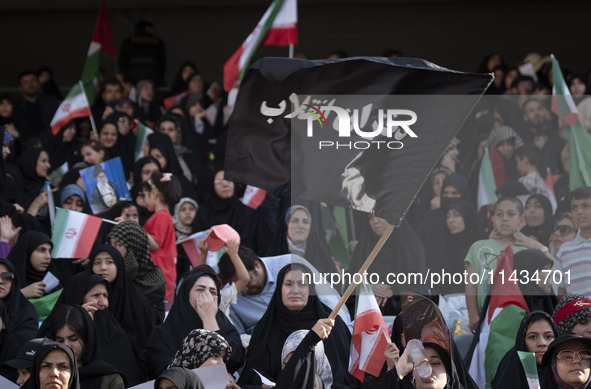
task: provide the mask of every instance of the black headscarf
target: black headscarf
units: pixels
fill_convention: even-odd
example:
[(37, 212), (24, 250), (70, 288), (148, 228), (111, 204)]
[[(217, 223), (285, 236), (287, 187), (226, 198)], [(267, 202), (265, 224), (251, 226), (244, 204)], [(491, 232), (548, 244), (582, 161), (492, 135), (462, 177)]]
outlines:
[[(118, 369), (124, 377), (128, 385), (136, 385), (145, 381), (146, 376), (137, 360), (131, 343), (127, 335), (120, 325), (108, 309), (105, 309), (94, 312), (94, 322), (101, 351), (104, 360)], [(84, 271), (77, 274), (67, 283), (57, 301), (55, 307), (65, 304), (76, 305), (82, 305), (84, 297), (92, 288), (99, 284), (104, 284), (109, 292), (110, 287), (108, 282), (104, 278), (89, 271)], [(38, 332), (38, 337), (50, 336), (50, 330), (49, 325), (51, 314), (44, 322)]]
[(544, 214), (544, 221), (540, 226), (536, 227), (525, 226), (521, 231), (524, 235), (528, 236), (532, 236), (536, 238), (541, 243), (546, 246), (548, 246), (550, 236), (553, 232), (553, 225), (554, 221), (553, 217), (552, 206), (550, 201), (545, 195), (541, 194), (534, 194), (529, 197), (527, 201), (534, 198), (538, 200), (543, 210)]
[[(464, 220), (465, 230), (457, 234), (451, 234), (446, 224), (445, 229), (438, 235), (434, 236), (423, 242), (427, 258), (428, 267), (433, 271), (445, 269), (445, 271), (451, 274), (464, 272), (464, 260), (468, 251), (473, 243), (482, 238), (475, 209), (470, 203), (462, 199), (451, 199), (442, 210), (442, 214), (445, 218), (448, 211), (452, 209), (458, 211)], [(440, 294), (455, 293), (461, 293), (465, 290), (463, 285), (447, 284), (440, 286), (439, 290)]]
[(70, 363), (71, 371), (70, 379), (68, 389), (80, 389), (79, 378), (79, 374), (76, 359), (72, 350), (72, 349), (64, 344), (61, 344), (49, 339), (44, 339), (42, 344), (36, 353), (34, 359), (30, 377), (25, 383), (22, 388), (25, 389), (36, 389), (40, 388), (40, 380), (39, 376), (41, 368), (40, 367), (42, 360), (52, 351), (59, 350), (65, 353)]
[[(194, 329), (203, 328), (203, 322), (191, 304), (189, 298), (190, 291), (198, 278), (205, 276), (214, 279), (218, 293), (218, 305), (220, 301), (220, 292), (221, 283), (212, 268), (210, 271), (199, 271), (189, 275), (182, 282), (177, 292), (177, 296), (165, 321), (153, 331), (147, 344), (146, 355), (149, 370), (153, 377), (157, 375), (169, 365), (178, 349), (181, 347), (183, 339)], [(222, 311), (218, 310), (216, 320), (220, 330), (216, 331), (226, 339), (232, 348), (232, 352), (227, 362), (228, 371), (232, 373), (242, 366), (244, 359), (244, 350), (238, 332), (230, 321)]]
[[(515, 346), (507, 352), (501, 361), (498, 367), (497, 372), (492, 382), (492, 387), (507, 388), (513, 387), (528, 388), (528, 382), (519, 356), (517, 351), (528, 351), (525, 341), (525, 338), (528, 327), (533, 323), (531, 319), (535, 318), (537, 322), (541, 317), (549, 323), (554, 334), (554, 338), (558, 338), (560, 331), (557, 325), (549, 314), (543, 311), (535, 310), (526, 315), (523, 319), (521, 323), (516, 337)], [(543, 368), (540, 364), (538, 367), (538, 374), (540, 377)]]
[(109, 304), (109, 310), (117, 320), (126, 333), (133, 346), (137, 358), (143, 361), (143, 355), (144, 347), (148, 339), (158, 320), (154, 311), (150, 303), (146, 297), (140, 293), (125, 271), (124, 261), (119, 252), (116, 248), (110, 245), (101, 245), (94, 249), (90, 256), (91, 266), (94, 259), (100, 252), (107, 252), (113, 259), (117, 269), (117, 274), (115, 279), (110, 283)]
[(22, 152), (19, 160), (19, 164), (23, 178), (23, 189), (24, 197), (20, 203), (24, 209), (27, 209), (34, 199), (40, 194), (43, 187), (45, 185), (46, 177), (40, 177), (37, 175), (36, 168), (37, 162), (44, 149), (35, 147), (27, 149)]
[[(556, 296), (551, 292), (547, 292), (541, 289), (533, 280), (527, 283), (519, 283), (519, 287), (521, 292), (530, 311), (541, 310), (551, 315), (557, 303)], [(553, 261), (545, 255), (542, 251), (533, 249), (525, 249), (514, 254), (513, 258), (514, 264), (514, 268), (518, 274), (522, 274), (521, 271), (525, 270), (529, 275), (534, 276), (537, 270), (539, 275), (543, 279), (541, 271), (543, 268), (552, 269)]]
[[(294, 331), (302, 329), (310, 330), (319, 319), (326, 318), (330, 315), (331, 310), (321, 303), (314, 290), (310, 290), (306, 306), (298, 313), (294, 313), (288, 310), (282, 302), (282, 287), (286, 273), (292, 270), (292, 265), (290, 264), (281, 269), (277, 276), (277, 286), (265, 313), (254, 329), (249, 346), (246, 364), (241, 374), (238, 385), (260, 385), (260, 378), (254, 371), (255, 369), (264, 376), (274, 381), (280, 375), (282, 368), (281, 351), (287, 337)], [(342, 320), (337, 316), (334, 326), (329, 337), (324, 341), (326, 354), (333, 372), (333, 389), (356, 387), (356, 379), (348, 373), (347, 367), (351, 338), (350, 332)], [(301, 264), (297, 267), (308, 271)]]
[(171, 367), (164, 371), (158, 376), (154, 382), (154, 388), (159, 389), (159, 384), (162, 378), (165, 378), (171, 381), (177, 388), (184, 389), (204, 389), (203, 383), (197, 375), (197, 374), (188, 369), (180, 367)]
[(157, 165), (159, 172), (161, 169), (161, 167), (158, 161), (154, 158), (150, 156), (145, 156), (141, 158), (140, 158), (136, 161), (135, 161), (133, 169), (133, 176), (134, 184), (142, 184), (141, 179), (141, 172), (143, 168), (146, 164), (153, 163)]
[[(188, 60), (181, 64), (173, 82), (170, 91), (170, 96), (176, 95), (185, 91), (187, 91), (189, 82), (194, 75), (198, 75), (199, 72), (195, 64), (192, 61)], [(194, 73), (189, 76), (187, 80), (182, 80), (182, 75), (183, 69), (188, 66), (194, 70)]]
[(1, 300), (4, 304), (7, 315), (7, 320), (10, 324), (8, 331), (16, 340), (21, 345), (33, 338), (37, 332), (39, 320), (38, 314), (35, 308), (21, 292), (20, 279), (19, 274), (17, 274), (14, 265), (6, 259), (0, 257), (0, 263), (7, 267), (10, 272), (14, 273), (14, 277), (10, 291), (6, 297)]
[[(11, 325), (7, 311), (4, 302), (0, 299), (0, 319), (3, 324), (4, 329), (3, 327), (0, 331), (0, 363), (5, 363), (3, 362), (9, 361), (15, 358), (19, 349), (20, 345), (16, 340), (10, 331)], [(4, 373), (3, 369), (0, 367), (0, 372)]]
[[(34, 231), (29, 231), (21, 235), (13, 249), (8, 256), (8, 260), (14, 265), (15, 271), (21, 282), (21, 287), (25, 287), (29, 285), (43, 280), (48, 271), (53, 273), (56, 277), (60, 278), (56, 271), (53, 258), (51, 261), (47, 271), (43, 272), (36, 271), (32, 266), (30, 260), (31, 255), (35, 250), (36, 248), (45, 243), (49, 244), (53, 247), (50, 237), (43, 233)], [(51, 291), (47, 291), (49, 294)]]
[(169, 136), (162, 133), (154, 133), (148, 136), (148, 142), (151, 150), (157, 148), (166, 160), (166, 166), (161, 168), (162, 173), (163, 172), (171, 173), (179, 179), (181, 185), (183, 197), (190, 197), (197, 200), (197, 196), (192, 185), (183, 174), (183, 171), (177, 157), (173, 146)]
[[(82, 307), (78, 305), (64, 305), (80, 311), (84, 318), (84, 332), (78, 335), (82, 337), (83, 352), (80, 358), (79, 375), (80, 384), (86, 389), (99, 389), (101, 376), (111, 374), (121, 374), (118, 369), (103, 360), (100, 349), (101, 349), (97, 331), (94, 323), (88, 312)], [(55, 338), (57, 331), (61, 328), (50, 328), (52, 336), (50, 337)], [(51, 322), (51, 318), (48, 317), (47, 321)], [(54, 316), (55, 310), (52, 314)]]
[(235, 192), (232, 197), (225, 199), (220, 198), (215, 191), (213, 178), (209, 184), (207, 200), (200, 205), (193, 223), (193, 227), (195, 231), (202, 231), (210, 228), (215, 225), (228, 224), (240, 234), (242, 244), (256, 251), (257, 247), (256, 242), (256, 235), (258, 224), (258, 219), (253, 209), (243, 204), (238, 198)]

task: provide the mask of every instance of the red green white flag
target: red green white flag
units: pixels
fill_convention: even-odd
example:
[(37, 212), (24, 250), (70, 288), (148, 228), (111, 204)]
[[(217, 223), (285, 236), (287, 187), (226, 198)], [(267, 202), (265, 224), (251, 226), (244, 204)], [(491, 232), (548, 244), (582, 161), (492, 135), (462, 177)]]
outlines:
[(551, 109), (555, 114), (559, 115), (562, 120), (572, 127), (576, 124), (579, 116), (577, 108), (573, 98), (563, 76), (558, 61), (552, 53), (552, 66), (554, 83), (553, 88)]
[(144, 156), (143, 148), (147, 139), (150, 134), (154, 133), (154, 131), (138, 120), (136, 118), (135, 122), (137, 126), (136, 140), (134, 154), (134, 160), (136, 161)]
[(385, 361), (384, 353), (388, 343), (391, 343), (390, 338), (387, 328), (372, 290), (367, 284), (362, 283), (358, 285), (357, 292), (356, 311), (349, 365), (349, 372), (363, 383), (366, 372), (378, 378)]
[(53, 135), (57, 135), (61, 128), (73, 119), (83, 117), (87, 117), (91, 116), (89, 102), (83, 88), (82, 88), (81, 83), (76, 83), (71, 89), (58, 108), (50, 124)]
[(56, 208), (56, 217), (52, 239), (53, 246), (52, 257), (57, 258), (87, 258), (92, 248), (102, 222), (101, 218), (74, 211), (61, 208)]
[(260, 45), (269, 45), (284, 46), (292, 44), (297, 44), (297, 0), (274, 0), (255, 28), (234, 54), (224, 65), (224, 89), (229, 92), (237, 80), (242, 78), (255, 52)]
[(115, 58), (115, 52), (107, 8), (106, 0), (102, 0), (101, 7), (93, 36), (88, 51), (86, 60), (82, 71), (81, 80), (83, 81), (90, 104), (94, 104), (95, 95), (96, 93), (95, 86), (100, 67), (101, 59), (101, 55)]

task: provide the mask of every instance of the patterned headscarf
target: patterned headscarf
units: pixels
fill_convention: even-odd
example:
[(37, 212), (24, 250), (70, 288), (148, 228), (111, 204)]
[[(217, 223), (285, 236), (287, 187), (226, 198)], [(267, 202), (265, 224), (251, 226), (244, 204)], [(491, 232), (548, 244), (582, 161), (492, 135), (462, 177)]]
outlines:
[(560, 300), (554, 310), (553, 315), (555, 321), (558, 325), (563, 334), (567, 334), (571, 333), (578, 322), (583, 319), (591, 316), (591, 299), (585, 297), (581, 295), (573, 294), (569, 294)]
[(124, 260), (125, 270), (131, 277), (141, 290), (145, 287), (149, 287), (164, 284), (164, 276), (161, 270), (153, 264), (149, 246), (149, 242), (147, 234), (139, 224), (133, 221), (128, 220), (120, 223), (112, 228), (107, 237), (115, 239), (122, 243), (127, 250)]
[(191, 331), (183, 341), (180, 348), (176, 353), (168, 368), (175, 367), (183, 367), (189, 369), (195, 369), (201, 366), (206, 360), (223, 350), (226, 350), (226, 359), (231, 354), (232, 349), (226, 339), (216, 332), (202, 329), (196, 329)]
[(517, 133), (514, 129), (508, 126), (500, 126), (494, 129), (493, 129), (488, 139), (488, 144), (492, 144), (496, 146), (505, 141), (509, 140), (513, 140), (514, 145), (515, 149), (516, 149), (524, 144), (523, 140)]
[[(330, 364), (324, 352), (323, 342), (321, 341), (316, 344), (314, 349), (315, 363), (315, 371), (322, 381), (325, 389), (330, 389), (333, 383), (333, 378)], [(293, 353), (297, 348), (304, 338), (309, 332), (309, 330), (297, 330), (289, 335), (284, 344), (281, 355), (281, 362), (283, 363), (288, 354)]]

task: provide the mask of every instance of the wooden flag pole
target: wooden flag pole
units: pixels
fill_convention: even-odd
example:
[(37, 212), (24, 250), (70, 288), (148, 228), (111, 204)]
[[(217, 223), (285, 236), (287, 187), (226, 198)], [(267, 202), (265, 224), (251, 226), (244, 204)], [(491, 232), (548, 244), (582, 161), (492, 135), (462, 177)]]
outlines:
[[(357, 273), (362, 274), (367, 271), (369, 267), (393, 231), (395, 226), (391, 224), (381, 237)], [(349, 286), (331, 313), (329, 317), (330, 319), (334, 320), (338, 314), (339, 311), (358, 285), (357, 283), (353, 282)]]

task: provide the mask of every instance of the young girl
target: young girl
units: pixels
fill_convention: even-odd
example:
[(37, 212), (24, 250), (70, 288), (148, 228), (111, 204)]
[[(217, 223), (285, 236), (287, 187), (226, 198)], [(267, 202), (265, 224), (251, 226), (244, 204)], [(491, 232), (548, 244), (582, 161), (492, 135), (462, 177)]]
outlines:
[(174, 286), (176, 279), (176, 272), (175, 259), (177, 255), (176, 244), (175, 230), (169, 208), (175, 205), (179, 200), (181, 196), (181, 188), (178, 179), (170, 173), (163, 173), (155, 172), (143, 185), (144, 198), (149, 211), (154, 213), (147, 221), (144, 228), (148, 234), (150, 248), (154, 264), (161, 268), (165, 276), (166, 291), (165, 294), (165, 309), (168, 310), (174, 299)]
[[(466, 304), (468, 309), (470, 330), (474, 331), (478, 324), (480, 312), (489, 286), (489, 272), (495, 270), (500, 254), (507, 246), (511, 245), (514, 253), (527, 248), (517, 245), (515, 236), (523, 222), (523, 205), (520, 200), (512, 196), (506, 196), (498, 200), (494, 205), (492, 220), (494, 227), (489, 239), (476, 241), (471, 247), (464, 261), (467, 273), (466, 294)], [(477, 273), (479, 277), (485, 276), (477, 285), (469, 282), (472, 273)]]

